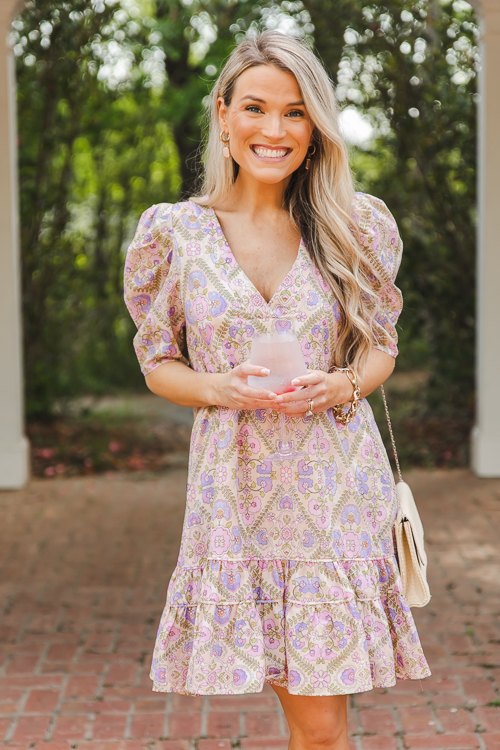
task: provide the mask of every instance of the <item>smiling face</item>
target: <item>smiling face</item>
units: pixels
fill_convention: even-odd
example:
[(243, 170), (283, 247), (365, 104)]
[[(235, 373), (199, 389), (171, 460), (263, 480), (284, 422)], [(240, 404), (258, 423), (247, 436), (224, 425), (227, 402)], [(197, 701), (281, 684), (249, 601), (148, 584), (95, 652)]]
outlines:
[(289, 177), (302, 163), (310, 146), (313, 126), (304, 105), (298, 84), (293, 74), (283, 71), (272, 65), (260, 65), (246, 70), (236, 80), (230, 105), (226, 107), (221, 96), (218, 101), (221, 130), (230, 134), (230, 154), (242, 170), (259, 181), (269, 184), (279, 183)]

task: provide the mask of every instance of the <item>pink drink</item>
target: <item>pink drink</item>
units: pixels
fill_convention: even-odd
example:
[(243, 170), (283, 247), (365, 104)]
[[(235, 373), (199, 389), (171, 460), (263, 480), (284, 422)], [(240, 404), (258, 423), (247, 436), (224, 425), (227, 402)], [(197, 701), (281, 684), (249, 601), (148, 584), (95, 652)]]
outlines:
[(253, 387), (268, 390), (280, 395), (297, 389), (290, 384), (292, 379), (307, 374), (307, 370), (299, 343), (295, 335), (291, 330), (280, 334), (264, 334), (253, 338), (250, 359), (250, 363), (267, 368), (271, 371), (269, 376), (264, 377), (248, 376), (248, 384)]

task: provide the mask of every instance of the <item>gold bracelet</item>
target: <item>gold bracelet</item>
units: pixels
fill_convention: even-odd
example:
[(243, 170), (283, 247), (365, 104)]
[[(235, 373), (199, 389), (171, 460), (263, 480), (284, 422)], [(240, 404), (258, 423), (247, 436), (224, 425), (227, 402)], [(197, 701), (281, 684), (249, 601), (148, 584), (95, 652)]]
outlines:
[(347, 412), (344, 411), (343, 404), (335, 405), (331, 407), (332, 413), (336, 420), (345, 426), (354, 419), (359, 403), (361, 396), (361, 392), (356, 373), (349, 367), (340, 368), (338, 367), (333, 367), (331, 372), (345, 372), (353, 386), (353, 395), (350, 408)]

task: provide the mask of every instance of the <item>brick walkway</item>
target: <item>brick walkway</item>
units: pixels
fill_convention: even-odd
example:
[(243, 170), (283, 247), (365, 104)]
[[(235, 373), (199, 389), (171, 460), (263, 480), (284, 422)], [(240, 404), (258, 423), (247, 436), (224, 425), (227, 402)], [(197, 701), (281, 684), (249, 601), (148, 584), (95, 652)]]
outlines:
[[(9, 746), (52, 750), (138, 750), (146, 747), (156, 750), (258, 750), (287, 748), (285, 721), (271, 688), (250, 696), (202, 698), (152, 693), (148, 673), (153, 641), (165, 597), (168, 578), (176, 559), (183, 513), (185, 470), (175, 469), (159, 479), (115, 478), (34, 481), (24, 492), (0, 494), (1, 537), (0, 542), (1, 651), (0, 656), (0, 738)], [(422, 682), (400, 682), (395, 688), (360, 694), (352, 698), (350, 714), (352, 745), (357, 750), (500, 750), (500, 587), (498, 533), (500, 517), (500, 480), (477, 480), (467, 470), (408, 474), (426, 523), (433, 600), (425, 610), (413, 610), (434, 676)]]

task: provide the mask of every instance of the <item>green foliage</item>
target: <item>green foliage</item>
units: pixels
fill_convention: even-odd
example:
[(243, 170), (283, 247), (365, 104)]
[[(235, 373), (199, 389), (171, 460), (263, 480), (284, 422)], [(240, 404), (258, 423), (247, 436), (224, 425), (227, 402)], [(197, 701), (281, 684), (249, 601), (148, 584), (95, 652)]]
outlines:
[(102, 122), (102, 129), (93, 133), (89, 130), (75, 141), (73, 152), (74, 179), (71, 197), (71, 218), (66, 230), (67, 239), (71, 247), (85, 295), (81, 301), (83, 309), (84, 334), (73, 348), (74, 365), (85, 376), (78, 389), (94, 393), (109, 389), (110, 383), (119, 388), (126, 388), (130, 382), (143, 382), (137, 371), (137, 362), (131, 345), (134, 329), (122, 299), (124, 251), (135, 229), (138, 215), (153, 203), (175, 198), (179, 184), (177, 154), (168, 125), (160, 119), (156, 98), (150, 95), (146, 117), (141, 103), (129, 93), (107, 105), (108, 122)]
[(95, 3), (92, 10), (84, 0), (70, 4), (62, 2), (31, 3), (13, 25), (17, 36), (20, 155), (21, 227), (26, 382), (28, 415), (49, 416), (56, 400), (67, 399), (83, 392), (96, 392), (142, 384), (131, 342), (134, 329), (123, 303), (122, 281), (124, 252), (141, 212), (152, 203), (176, 199), (179, 186), (178, 157), (168, 124), (163, 119), (160, 99), (146, 68), (140, 69), (149, 49), (147, 15), (138, 23), (120, 8)]
[(399, 328), (401, 350), (398, 367), (431, 369), (431, 378), (420, 398), (418, 419), (423, 420), (427, 409), (454, 419), (460, 414), (471, 420), (474, 402), (475, 99), (478, 33), (472, 8), (462, 0), (392, 0), (367, 5), (359, 0), (285, 0), (281, 3), (219, 0), (155, 0), (89, 1), (33, 0), (14, 23), (14, 47), (18, 64), (18, 93), (27, 406), (30, 414), (49, 415), (55, 402), (80, 394), (138, 387), (142, 382), (131, 344), (134, 329), (122, 302), (122, 271), (125, 250), (142, 210), (153, 203), (175, 200), (193, 190), (197, 175), (204, 99), (234, 44), (253, 28), (276, 27), (309, 39), (335, 80), (340, 104), (355, 107), (369, 118), (376, 131), (371, 145), (350, 150), (358, 187), (383, 198), (394, 213), (406, 247), (398, 280), (406, 301)]
[[(131, 343), (135, 330), (121, 298), (124, 253), (142, 211), (151, 204), (179, 199), (180, 192), (190, 193), (196, 180), (204, 96), (239, 35), (273, 17), (278, 21), (284, 16), (280, 7), (220, 1), (182, 3), (177, 0), (129, 0), (125, 2), (76, 0), (71, 5), (61, 0), (32, 0), (12, 26), (17, 65), (20, 150), (21, 226), (26, 383), (28, 416), (49, 417), (55, 406), (79, 394), (138, 387), (143, 383)], [(309, 20), (300, 3), (288, 3), (298, 32)]]
[[(444, 415), (462, 414), (471, 420), (474, 406), (474, 334), (476, 161), (476, 79), (478, 31), (472, 6), (461, 0), (438, 2), (431, 0), (388, 0), (382, 4), (358, 5), (357, 13), (351, 2), (339, 3), (351, 15), (340, 60), (337, 48), (325, 44), (318, 49), (327, 64), (338, 71), (338, 98), (365, 111), (377, 126), (378, 136), (369, 150), (352, 154), (360, 188), (380, 196), (388, 203), (399, 224), (406, 249), (398, 280), (404, 292), (405, 306), (401, 319), (402, 351), (409, 345), (411, 366), (420, 352), (432, 375), (425, 395), (430, 410)], [(320, 28), (331, 3), (310, 0), (312, 22)]]

